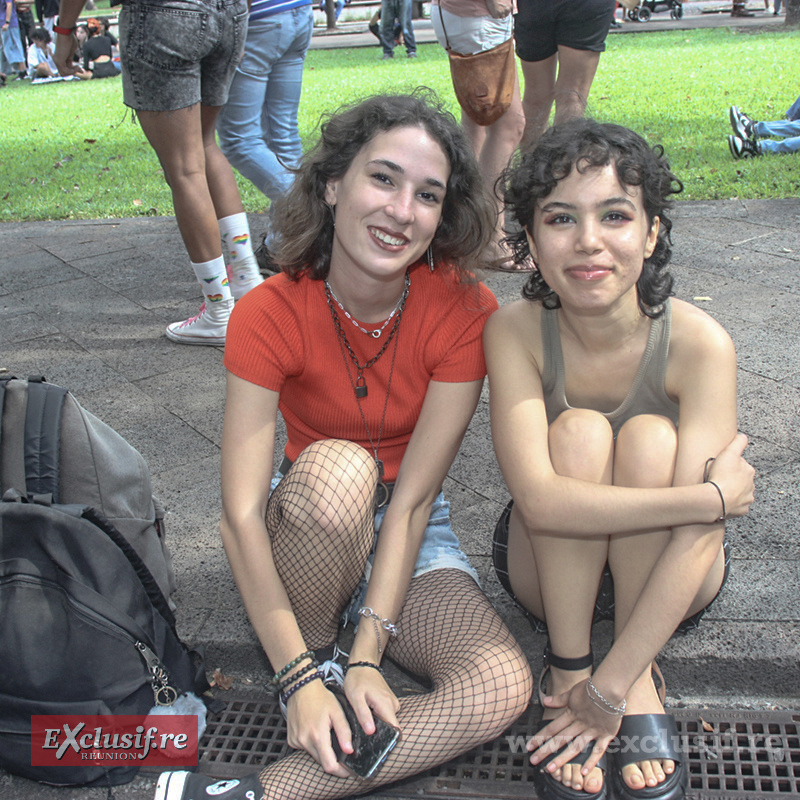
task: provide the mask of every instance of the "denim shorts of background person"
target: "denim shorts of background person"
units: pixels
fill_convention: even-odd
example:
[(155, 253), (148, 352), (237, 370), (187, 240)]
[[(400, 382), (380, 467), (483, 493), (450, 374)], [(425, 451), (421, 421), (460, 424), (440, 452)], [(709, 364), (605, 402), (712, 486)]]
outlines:
[[(414, 578), (429, 572), (440, 569), (456, 569), (468, 574), (480, 585), (478, 574), (461, 548), (457, 537), (451, 526), (450, 513), (450, 504), (440, 491), (432, 504), (426, 529), (423, 536), (413, 574)], [(351, 622), (357, 627), (359, 619), (357, 612), (364, 604), (380, 529), (389, 504), (376, 509), (374, 524), (375, 537), (370, 555), (363, 576), (342, 615), (341, 623), (344, 627)], [(275, 490), (285, 475), (280, 471), (276, 471), (271, 483), (271, 492)]]
[(431, 22), (438, 41), (444, 47), (449, 46), (455, 52), (462, 55), (469, 55), (489, 50), (506, 42), (513, 34), (513, 19), (511, 15), (501, 19), (497, 19), (490, 16), (459, 16), (437, 5), (431, 9)]
[(230, 83), (244, 48), (248, 13), (246, 0), (167, 0), (158, 3), (145, 0), (125, 0), (120, 16), (120, 49), (122, 69), (124, 103), (133, 109), (154, 112), (175, 110), (191, 106), (199, 102), (207, 106), (221, 106), (226, 102)]

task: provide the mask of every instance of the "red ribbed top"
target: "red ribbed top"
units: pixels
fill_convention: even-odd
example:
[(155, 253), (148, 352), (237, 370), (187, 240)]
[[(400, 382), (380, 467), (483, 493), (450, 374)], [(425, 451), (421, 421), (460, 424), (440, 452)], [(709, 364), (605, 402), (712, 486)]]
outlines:
[[(304, 276), (293, 282), (281, 273), (252, 290), (236, 304), (228, 326), (224, 365), (229, 371), (243, 379), (280, 393), (279, 407), (288, 429), (287, 457), (294, 461), (306, 446), (321, 439), (336, 438), (350, 440), (372, 450), (348, 374), (355, 380), (355, 369), (349, 357), (343, 358), (322, 282)], [(452, 273), (420, 266), (411, 269), (409, 294), (398, 332), (397, 354), (379, 452), (385, 467), (385, 479), (393, 482), (418, 417), (429, 381), (464, 382), (483, 378), (485, 370), (481, 336), (486, 319), (498, 306), (494, 295), (483, 284), (460, 286)], [(360, 403), (373, 437), (377, 443), (394, 348), (393, 341), (378, 362), (364, 373), (369, 393)], [(380, 339), (374, 339), (359, 330), (341, 314), (340, 321), (361, 365), (377, 353), (391, 329), (391, 322)]]

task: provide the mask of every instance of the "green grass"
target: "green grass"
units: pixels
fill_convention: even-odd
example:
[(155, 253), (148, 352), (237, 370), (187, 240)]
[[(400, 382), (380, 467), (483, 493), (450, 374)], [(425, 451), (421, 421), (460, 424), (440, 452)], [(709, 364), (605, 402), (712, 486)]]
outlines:
[[(727, 106), (736, 103), (759, 119), (780, 118), (797, 95), (796, 70), (800, 32), (740, 33), (727, 29), (610, 36), (591, 92), (589, 113), (599, 119), (628, 125), (665, 147), (674, 170), (685, 183), (684, 199), (777, 198), (800, 196), (800, 156), (775, 156), (735, 162), (727, 151)], [(118, 217), (173, 213), (170, 196), (156, 157), (122, 103), (119, 79), (34, 86), (16, 81), (0, 91), (0, 122), (3, 130), (4, 156), (0, 161), (0, 220), (19, 220)], [(436, 45), (424, 45), (417, 60), (379, 61), (379, 48), (310, 52), (307, 59), (299, 125), (305, 146), (313, 142), (321, 115), (366, 94), (410, 90), (419, 85), (431, 86), (457, 113), (444, 51)], [(263, 211), (267, 200), (244, 179), (239, 182), (247, 211)]]

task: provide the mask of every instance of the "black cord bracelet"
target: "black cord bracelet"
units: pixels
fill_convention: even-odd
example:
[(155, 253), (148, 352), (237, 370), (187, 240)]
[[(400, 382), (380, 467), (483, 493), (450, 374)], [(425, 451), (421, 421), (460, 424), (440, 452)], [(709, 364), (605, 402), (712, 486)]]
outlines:
[(384, 671), (379, 665), (372, 662), (364, 661), (360, 661), (349, 664), (345, 667), (345, 675), (352, 668), (362, 667), (366, 667), (374, 669), (378, 671), (383, 677)]
[(317, 671), (312, 674), (302, 679), (293, 685), (280, 696), (286, 706), (289, 700), (293, 694), (301, 688), (315, 680), (318, 679), (322, 680), (322, 672)]

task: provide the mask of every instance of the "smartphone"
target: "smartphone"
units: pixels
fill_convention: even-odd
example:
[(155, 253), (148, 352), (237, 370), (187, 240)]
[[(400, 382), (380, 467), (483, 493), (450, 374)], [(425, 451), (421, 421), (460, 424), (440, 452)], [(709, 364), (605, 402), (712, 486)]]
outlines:
[(375, 776), (399, 740), (400, 730), (373, 714), (376, 729), (374, 734), (366, 735), (343, 691), (338, 687), (333, 687), (332, 691), (344, 710), (351, 732), (353, 754), (342, 752), (335, 732), (331, 730), (332, 746), (340, 763), (357, 776), (363, 779), (368, 779)]

